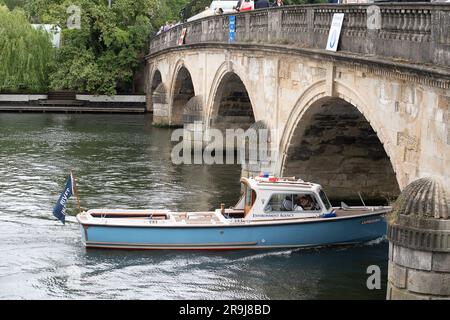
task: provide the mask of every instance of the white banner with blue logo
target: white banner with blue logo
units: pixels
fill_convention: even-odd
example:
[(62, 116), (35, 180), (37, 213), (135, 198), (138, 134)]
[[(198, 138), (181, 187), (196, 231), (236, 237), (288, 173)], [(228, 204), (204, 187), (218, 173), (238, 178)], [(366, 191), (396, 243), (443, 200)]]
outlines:
[(57, 218), (64, 224), (65, 224), (65, 220), (67, 204), (69, 199), (74, 193), (74, 179), (72, 173), (69, 176), (64, 189), (57, 202), (53, 210), (53, 215)]
[(333, 51), (337, 51), (340, 35), (344, 18), (344, 13), (335, 13), (333, 16), (328, 38), (326, 50)]

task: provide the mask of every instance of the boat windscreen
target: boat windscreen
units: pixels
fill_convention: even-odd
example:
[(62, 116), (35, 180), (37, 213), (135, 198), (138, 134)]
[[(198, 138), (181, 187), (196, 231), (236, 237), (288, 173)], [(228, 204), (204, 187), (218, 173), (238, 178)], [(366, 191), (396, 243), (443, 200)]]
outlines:
[(323, 190), (322, 191), (321, 189), (319, 194), (321, 199), (325, 206), (327, 210), (330, 210), (332, 207), (330, 203), (328, 198)]

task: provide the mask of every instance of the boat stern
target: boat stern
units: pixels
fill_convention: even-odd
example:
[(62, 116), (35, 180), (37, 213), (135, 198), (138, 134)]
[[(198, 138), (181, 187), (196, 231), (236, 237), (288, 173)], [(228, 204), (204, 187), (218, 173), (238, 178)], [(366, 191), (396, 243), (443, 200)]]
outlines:
[(89, 214), (86, 212), (81, 212), (76, 216), (77, 222), (78, 220), (81, 236), (81, 241), (84, 247), (85, 246), (86, 248), (86, 243), (88, 239), (88, 231), (87, 233), (88, 228)]

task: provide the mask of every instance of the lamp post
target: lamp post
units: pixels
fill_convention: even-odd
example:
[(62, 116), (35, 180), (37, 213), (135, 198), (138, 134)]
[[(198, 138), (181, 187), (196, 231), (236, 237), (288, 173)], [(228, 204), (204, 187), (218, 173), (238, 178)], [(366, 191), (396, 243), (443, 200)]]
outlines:
[(111, 8), (112, 4), (112, 0), (108, 0), (108, 7)]

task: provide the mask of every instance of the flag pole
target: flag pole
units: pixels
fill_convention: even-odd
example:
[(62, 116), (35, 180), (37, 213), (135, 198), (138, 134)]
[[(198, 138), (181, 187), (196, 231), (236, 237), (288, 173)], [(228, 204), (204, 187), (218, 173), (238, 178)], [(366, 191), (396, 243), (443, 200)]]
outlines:
[(80, 213), (82, 212), (81, 205), (80, 206), (80, 201), (78, 193), (77, 185), (76, 184), (76, 178), (73, 172), (71, 170), (70, 172), (73, 178), (73, 182), (74, 192), (76, 196), (78, 206)]

